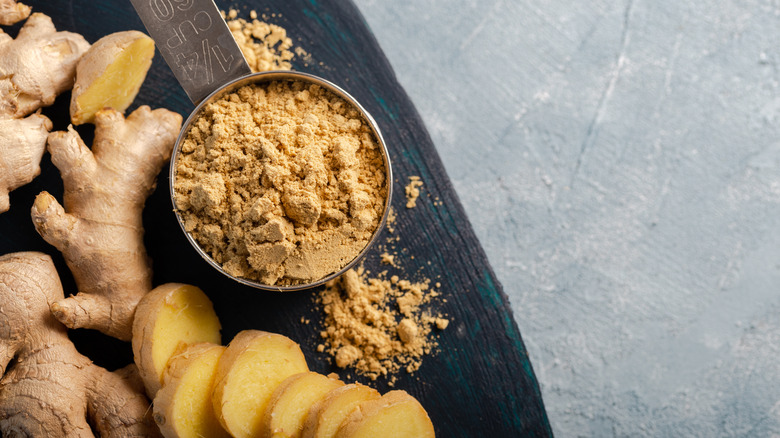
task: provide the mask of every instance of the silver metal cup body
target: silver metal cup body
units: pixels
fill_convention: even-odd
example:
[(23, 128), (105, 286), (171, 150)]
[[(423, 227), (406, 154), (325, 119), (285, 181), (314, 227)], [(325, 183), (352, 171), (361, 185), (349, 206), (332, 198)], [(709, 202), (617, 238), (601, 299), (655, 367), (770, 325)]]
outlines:
[[(391, 163), (386, 145), (376, 122), (370, 114), (348, 93), (336, 85), (324, 79), (310, 74), (291, 71), (274, 71), (251, 74), (235, 79), (209, 95), (200, 102), (184, 123), (172, 153), (169, 175), (169, 189), (176, 218), (187, 239), (200, 256), (213, 267), (226, 276), (242, 284), (263, 290), (280, 291), (291, 291), (307, 289), (319, 286), (339, 276), (356, 265), (376, 242), (386, 224), (391, 202), (393, 181)], [(183, 220), (176, 203), (174, 186), (175, 182), (177, 162), (183, 142), (193, 124), (197, 120), (205, 106), (246, 85), (273, 81), (299, 81), (318, 85), (328, 90), (352, 104), (359, 111), (370, 127), (380, 146), (385, 170), (385, 182), (387, 186), (387, 194), (384, 205), (384, 211), (380, 221), (370, 240), (357, 256), (340, 270), (313, 282), (289, 286), (268, 285), (229, 274), (209, 255), (204, 251), (190, 233), (186, 231)]]

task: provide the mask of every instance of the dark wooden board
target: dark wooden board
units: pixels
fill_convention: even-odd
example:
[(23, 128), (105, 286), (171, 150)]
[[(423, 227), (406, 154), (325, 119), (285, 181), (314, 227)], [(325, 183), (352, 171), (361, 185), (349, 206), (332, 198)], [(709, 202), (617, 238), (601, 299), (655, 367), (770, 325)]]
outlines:
[[(319, 75), (342, 86), (362, 103), (377, 121), (388, 144), (395, 175), (393, 205), (398, 214), (394, 236), (401, 236), (395, 247), (405, 276), (411, 279), (431, 278), (441, 282), (444, 302), (437, 309), (450, 316), (452, 324), (439, 335), (440, 352), (426, 358), (415, 375), (399, 374), (395, 388), (405, 389), (418, 398), (430, 414), (439, 437), (471, 437), (552, 436), (538, 385), (506, 298), (465, 215), (423, 123), (356, 7), (348, 0), (290, 0), (273, 2), (261, 0), (229, 3), (217, 1), (219, 8), (238, 7), (247, 18), (250, 10), (277, 15), (269, 20), (284, 27), (297, 44), (313, 56), (310, 62), (295, 61), (294, 69)], [(300, 343), (313, 370), (326, 373), (335, 371), (345, 378), (368, 383), (383, 392), (391, 389), (383, 379), (371, 383), (353, 373), (336, 369), (325, 353), (317, 353), (321, 318), (310, 291), (287, 293), (263, 292), (237, 284), (222, 276), (201, 260), (182, 235), (172, 213), (165, 170), (144, 211), (147, 248), (154, 261), (155, 285), (171, 281), (192, 283), (203, 288), (212, 299), (223, 324), (223, 339), (227, 342), (240, 330), (253, 328), (282, 333)], [(76, 289), (61, 256), (35, 233), (28, 213), (35, 195), (45, 189), (61, 199), (63, 183), (47, 155), (42, 164), (42, 174), (34, 182), (11, 193), (11, 210), (0, 216), (0, 254), (36, 249), (53, 255), (68, 294)], [(80, 32), (90, 43), (113, 31), (144, 28), (128, 1), (97, 2), (88, 0), (29, 0), (34, 9), (52, 17), (58, 29)], [(146, 82), (135, 103), (166, 108), (187, 115), (193, 107), (158, 53)], [(132, 360), (129, 345), (88, 330), (74, 330), (71, 335), (79, 349), (101, 365), (116, 369)], [(404, 188), (410, 175), (419, 175), (424, 182), (423, 195), (415, 209), (405, 209)], [(68, 93), (45, 111), (59, 130), (67, 128)], [(376, 250), (366, 258), (366, 267), (375, 272), (389, 268), (379, 264)], [(90, 127), (79, 128), (88, 145), (91, 139)], [(301, 317), (311, 320), (311, 324), (300, 324)], [(18, 25), (6, 31), (15, 36)]]

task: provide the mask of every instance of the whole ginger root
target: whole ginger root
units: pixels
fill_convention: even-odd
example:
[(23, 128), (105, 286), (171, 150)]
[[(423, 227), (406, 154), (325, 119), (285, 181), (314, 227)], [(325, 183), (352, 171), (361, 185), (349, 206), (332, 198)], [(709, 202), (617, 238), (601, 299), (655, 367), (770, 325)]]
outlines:
[(17, 3), (15, 0), (0, 0), (0, 25), (12, 25), (28, 17), (31, 12), (31, 7), (28, 6), (21, 3)]
[(50, 257), (42, 253), (27, 252), (10, 254), (0, 257), (0, 301), (3, 310), (0, 315), (0, 435), (7, 437), (94, 437), (90, 424), (103, 437), (126, 437), (159, 436), (159, 432), (150, 415), (149, 401), (143, 394), (143, 387), (134, 364), (115, 372), (110, 372), (96, 365), (79, 353), (67, 335), (67, 329), (52, 317), (48, 306), (64, 297), (59, 277)]
[(40, 172), (40, 161), (45, 151), (48, 134), (52, 127), (51, 121), (45, 116), (38, 114), (33, 114), (25, 118), (16, 119), (0, 117), (0, 214), (10, 209), (9, 192), (32, 181)]
[[(45, 149), (48, 132), (52, 126), (49, 119), (39, 114), (31, 114), (41, 107), (51, 105), (59, 94), (71, 88), (74, 84), (77, 63), (90, 46), (82, 36), (69, 32), (57, 32), (50, 18), (44, 14), (36, 13), (31, 16), (20, 30), (16, 40), (0, 30), (0, 214), (10, 209), (8, 192), (32, 181), (40, 172), (40, 161)], [(0, 0), (0, 23), (9, 16), (9, 2)]]
[(75, 279), (79, 294), (52, 303), (51, 310), (56, 318), (70, 328), (91, 328), (126, 341), (131, 340), (134, 311), (141, 298), (152, 289), (152, 271), (143, 241), (142, 210), (146, 199), (155, 187), (157, 175), (170, 156), (182, 122), (181, 115), (164, 109), (153, 110), (143, 105), (125, 119), (118, 111), (107, 108), (97, 112), (95, 119), (95, 139), (91, 150), (84, 144), (79, 135), (72, 127), (66, 132), (54, 132), (49, 135), (48, 148), (54, 164), (60, 171), (64, 184), (64, 208), (46, 191), (36, 197), (31, 213), (36, 230), (48, 242), (61, 251)]

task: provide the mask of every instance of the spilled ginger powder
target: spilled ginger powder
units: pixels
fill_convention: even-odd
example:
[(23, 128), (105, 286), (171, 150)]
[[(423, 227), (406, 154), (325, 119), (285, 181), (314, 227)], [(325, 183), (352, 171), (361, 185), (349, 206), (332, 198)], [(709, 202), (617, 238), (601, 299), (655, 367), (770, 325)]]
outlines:
[(269, 285), (285, 286), (313, 282), (341, 269), (356, 257), (368, 243), (381, 220), (387, 195), (387, 184), (381, 149), (369, 125), (351, 104), (318, 85), (295, 81), (276, 81), (245, 86), (206, 106), (187, 134), (177, 160), (174, 186), (176, 205), (187, 231), (207, 254), (229, 274)]
[[(341, 368), (352, 367), (359, 373), (372, 379), (393, 374), (401, 370), (412, 373), (419, 369), (424, 355), (431, 353), (437, 344), (430, 336), (433, 328), (445, 329), (450, 321), (440, 316), (433, 316), (424, 307), (440, 294), (430, 288), (430, 281), (415, 283), (393, 276), (389, 279), (368, 276), (363, 268), (349, 270), (340, 277), (329, 282), (317, 299), (324, 313), (324, 330), (320, 333), (325, 343), (318, 347), (318, 352), (326, 351), (334, 357), (336, 365)], [(393, 375), (390, 385), (396, 380)]]
[(288, 37), (286, 29), (278, 25), (259, 20), (256, 11), (250, 11), (250, 20), (238, 17), (238, 10), (230, 9), (227, 13), (223, 12), (223, 16), (226, 20), (228, 27), (242, 52), (252, 72), (258, 72), (284, 70), (292, 69), (291, 61), (295, 58), (295, 54), (302, 55), (305, 60), (308, 56), (305, 50), (299, 47), (294, 48), (292, 39)]
[(407, 201), (406, 208), (408, 209), (416, 207), (416, 204), (421, 192), (420, 188), (424, 185), (419, 176), (409, 176), (409, 183), (405, 187), (405, 193)]

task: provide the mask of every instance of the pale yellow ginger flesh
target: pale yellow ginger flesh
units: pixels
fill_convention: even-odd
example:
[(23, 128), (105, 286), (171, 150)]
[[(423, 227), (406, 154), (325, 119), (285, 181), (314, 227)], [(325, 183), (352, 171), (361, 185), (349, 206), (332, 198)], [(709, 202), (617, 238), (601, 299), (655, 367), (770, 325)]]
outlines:
[(155, 51), (154, 41), (142, 32), (136, 31), (125, 31), (108, 35), (98, 40), (84, 55), (78, 63), (76, 79), (71, 98), (70, 108), (71, 122), (76, 125), (93, 122), (96, 112), (104, 108), (113, 108), (123, 113), (134, 100), (152, 63)]
[(0, 0), (0, 25), (4, 25), (7, 26), (12, 25), (28, 17), (31, 12), (31, 7), (28, 6), (21, 3), (18, 3), (14, 0)]
[(312, 405), (330, 391), (345, 385), (342, 381), (314, 372), (308, 372), (290, 376), (279, 385), (272, 395), (265, 412), (264, 427), (259, 436), (266, 438), (300, 438), (306, 416)]
[(48, 148), (53, 163), (60, 171), (64, 185), (64, 208), (46, 191), (38, 195), (31, 210), (32, 219), (38, 233), (49, 243), (61, 251), (78, 287), (78, 294), (52, 303), (51, 312), (69, 328), (91, 328), (123, 340), (131, 340), (133, 317), (138, 303), (152, 288), (152, 269), (143, 242), (142, 210), (146, 199), (155, 187), (158, 173), (169, 159), (182, 122), (180, 115), (164, 109), (151, 110), (148, 106), (141, 106), (126, 118), (114, 109), (103, 109), (96, 114), (94, 140), (91, 151), (72, 127), (66, 132), (54, 132), (49, 135)]
[(433, 425), (425, 410), (416, 399), (404, 391), (396, 390), (387, 393), (379, 399), (367, 401), (360, 404), (348, 416), (340, 426), (335, 436), (337, 438), (381, 438), (400, 437), (431, 438), (435, 437)]
[(308, 371), (305, 358), (298, 344), (285, 336), (254, 330), (246, 330), (237, 334), (221, 357), (218, 367), (213, 399), (214, 409), (223, 427), (235, 438), (245, 438), (256, 437), (264, 427), (264, 413), (274, 391), (283, 380), (292, 375)]
[[(20, 30), (16, 40), (0, 30), (0, 214), (10, 209), (9, 192), (32, 181), (40, 172), (39, 164), (46, 147), (46, 139), (51, 126), (49, 119), (39, 114), (31, 114), (42, 107), (51, 105), (59, 94), (73, 86), (77, 61), (90, 46), (82, 36), (68, 32), (57, 32), (50, 18), (40, 13), (32, 15)], [(0, 19), (9, 18), (19, 5), (0, 0)]]
[(200, 343), (187, 346), (171, 358), (164, 376), (164, 384), (154, 399), (154, 419), (165, 438), (196, 438), (200, 437), (219, 438), (227, 438), (231, 436), (223, 429), (214, 413), (211, 398), (217, 364), (226, 347), (209, 343)]
[(68, 337), (67, 328), (52, 317), (48, 304), (63, 298), (63, 289), (56, 269), (49, 255), (35, 252), (24, 252), (0, 256), (0, 301), (2, 308), (0, 315), (0, 401), (0, 437), (93, 437), (93, 431), (103, 437), (152, 437), (160, 435), (150, 415), (150, 407), (134, 365), (112, 372), (93, 364), (90, 359), (79, 353)]
[(380, 393), (374, 389), (357, 383), (353, 383), (331, 390), (321, 399), (312, 405), (306, 417), (304, 426), (301, 436), (303, 438), (333, 438), (339, 427), (346, 418), (357, 406), (363, 402), (380, 398)]
[(175, 283), (169, 283), (157, 287), (140, 300), (133, 323), (133, 332), (132, 345), (135, 362), (138, 366), (149, 396), (154, 398), (163, 384), (164, 371), (175, 351), (183, 345), (205, 342), (215, 344), (221, 344), (220, 323), (211, 302), (202, 290), (194, 286)]

